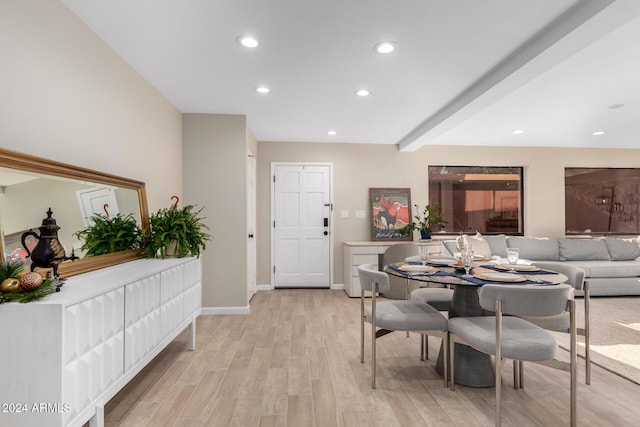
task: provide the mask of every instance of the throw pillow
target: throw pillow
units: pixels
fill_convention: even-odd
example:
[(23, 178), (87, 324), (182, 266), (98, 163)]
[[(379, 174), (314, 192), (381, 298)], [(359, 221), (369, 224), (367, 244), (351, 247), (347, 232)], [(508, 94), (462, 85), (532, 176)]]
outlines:
[(476, 236), (467, 236), (467, 241), (472, 247), (475, 255), (484, 256), (482, 257), (490, 258), (492, 252), (490, 247), (487, 241), (483, 237), (480, 233), (477, 233)]
[(605, 237), (604, 241), (612, 260), (618, 261), (633, 260), (640, 257), (640, 248), (637, 239), (621, 239)]

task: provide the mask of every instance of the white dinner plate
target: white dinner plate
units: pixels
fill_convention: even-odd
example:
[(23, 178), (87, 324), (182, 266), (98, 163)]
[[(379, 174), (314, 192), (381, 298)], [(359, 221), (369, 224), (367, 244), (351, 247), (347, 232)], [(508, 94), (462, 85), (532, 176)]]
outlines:
[[(514, 266), (513, 267), (513, 271), (530, 272), (538, 271), (541, 269), (540, 268), (534, 265), (523, 265), (519, 264)], [(494, 267), (501, 270), (511, 270), (513, 266), (507, 265), (499, 264)]]
[(421, 265), (413, 264), (405, 264), (397, 268), (403, 271), (411, 273), (429, 273), (437, 271), (437, 268), (430, 266)]
[(483, 272), (474, 274), (474, 277), (484, 280), (504, 282), (519, 282), (524, 281), (527, 279), (520, 275), (511, 273), (495, 272)]

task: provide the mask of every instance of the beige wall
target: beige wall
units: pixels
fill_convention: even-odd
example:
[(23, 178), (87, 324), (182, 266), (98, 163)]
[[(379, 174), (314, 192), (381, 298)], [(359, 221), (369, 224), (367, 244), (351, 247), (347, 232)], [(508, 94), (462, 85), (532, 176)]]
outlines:
[(255, 141), (247, 130), (245, 116), (235, 115), (185, 114), (183, 118), (183, 153), (185, 165), (184, 172), (184, 202), (206, 207), (203, 212), (213, 238), (203, 255), (203, 307), (247, 307), (247, 223), (246, 204), (247, 171), (246, 167), (247, 145), (255, 145)]
[[(0, 146), (146, 182), (150, 211), (168, 206), (172, 195), (182, 195), (184, 163), (184, 202), (203, 205), (214, 238), (204, 255), (205, 277), (203, 305), (211, 307), (246, 306), (246, 149), (257, 145), (242, 116), (185, 115), (185, 159), (182, 150), (182, 116), (179, 111), (99, 39), (59, 1), (41, 0), (4, 1), (0, 18)], [(342, 283), (342, 241), (369, 239), (369, 219), (353, 219), (355, 209), (368, 209), (368, 187), (411, 187), (413, 202), (423, 204), (427, 199), (426, 167), (429, 163), (505, 165), (525, 166), (525, 231), (533, 235), (561, 235), (564, 227), (563, 167), (568, 166), (610, 166), (639, 167), (640, 154), (633, 150), (428, 147), (413, 153), (400, 153), (395, 146), (319, 144), (263, 142), (257, 144), (258, 172), (257, 205), (258, 284), (270, 283), (270, 161), (321, 161), (334, 163), (334, 265), (334, 283)], [(337, 213), (343, 209), (348, 209), (352, 218), (342, 220)]]
[[(7, 148), (146, 182), (150, 210), (169, 205), (171, 195), (182, 193), (181, 113), (116, 54), (59, 1), (43, 0), (3, 1), (0, 16), (0, 55), (2, 62), (0, 69), (0, 147)], [(64, 226), (64, 221), (58, 218), (59, 225)]]
[[(564, 234), (564, 167), (640, 167), (640, 150), (631, 150), (481, 147), (477, 148), (459, 146), (453, 147), (437, 146), (425, 147), (413, 153), (400, 153), (395, 146), (350, 144), (332, 144), (259, 142), (257, 205), (258, 284), (270, 284), (270, 189), (270, 163), (277, 161), (307, 161), (334, 162), (334, 284), (343, 284), (342, 253), (342, 242), (347, 241), (370, 240), (370, 215), (365, 219), (354, 219), (354, 212), (357, 208), (368, 212), (369, 187), (411, 187), (412, 203), (423, 204), (428, 202), (427, 185), (427, 165), (432, 164), (506, 166), (524, 166), (525, 233), (529, 235), (546, 236), (559, 236)], [(350, 219), (340, 219), (340, 210), (349, 210)]]

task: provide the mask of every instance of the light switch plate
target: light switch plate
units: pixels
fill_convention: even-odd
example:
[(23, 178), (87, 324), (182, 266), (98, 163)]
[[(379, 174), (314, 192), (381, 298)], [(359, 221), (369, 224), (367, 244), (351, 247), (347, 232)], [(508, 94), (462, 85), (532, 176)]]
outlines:
[(355, 213), (355, 218), (361, 219), (365, 218), (365, 211), (363, 210), (356, 210)]
[(341, 210), (340, 215), (340, 216), (342, 219), (346, 219), (349, 218), (349, 211), (347, 210)]

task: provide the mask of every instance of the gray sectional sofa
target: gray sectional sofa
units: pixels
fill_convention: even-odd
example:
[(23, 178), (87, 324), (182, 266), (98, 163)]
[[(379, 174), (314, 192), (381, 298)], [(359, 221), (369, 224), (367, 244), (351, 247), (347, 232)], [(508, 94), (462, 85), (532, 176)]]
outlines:
[[(500, 235), (467, 237), (477, 255), (506, 257), (506, 247), (519, 247), (521, 259), (530, 261), (545, 268), (552, 268), (557, 265), (559, 270), (564, 266), (571, 265), (581, 268), (585, 274), (585, 281), (588, 281), (591, 296), (607, 296), (640, 295), (640, 247), (637, 239), (624, 239), (607, 237), (599, 238), (544, 238)], [(446, 240), (443, 245), (450, 252), (455, 251), (455, 241)]]

